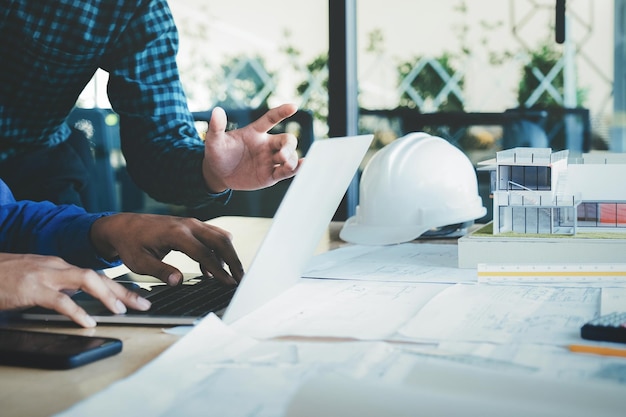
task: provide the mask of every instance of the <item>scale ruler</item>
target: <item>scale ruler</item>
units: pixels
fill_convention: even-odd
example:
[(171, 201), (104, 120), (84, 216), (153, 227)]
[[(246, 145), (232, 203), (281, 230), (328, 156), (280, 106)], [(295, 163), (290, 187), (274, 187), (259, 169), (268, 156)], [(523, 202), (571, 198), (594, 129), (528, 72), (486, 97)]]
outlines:
[(515, 282), (528, 283), (577, 283), (584, 284), (601, 283), (605, 284), (616, 283), (626, 283), (626, 263), (618, 264), (549, 264), (523, 265), (501, 264), (477, 264), (477, 277), (479, 283), (511, 283)]

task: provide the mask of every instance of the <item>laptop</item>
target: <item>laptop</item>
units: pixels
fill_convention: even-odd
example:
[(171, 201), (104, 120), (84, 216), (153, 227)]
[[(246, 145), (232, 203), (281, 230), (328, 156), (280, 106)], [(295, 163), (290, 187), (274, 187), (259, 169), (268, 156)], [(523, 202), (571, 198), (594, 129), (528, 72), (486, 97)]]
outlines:
[[(152, 301), (152, 308), (146, 312), (130, 310), (124, 315), (113, 314), (97, 300), (82, 291), (74, 294), (73, 299), (91, 315), (98, 323), (154, 325), (186, 325), (193, 324), (212, 312), (218, 314), (225, 323), (231, 323), (260, 307), (295, 284), (301, 277), (343, 197), (373, 139), (373, 135), (353, 136), (318, 140), (314, 141), (306, 156), (306, 160), (293, 180), (276, 212), (271, 225), (242, 280), (237, 287), (226, 287), (213, 278), (204, 277), (199, 274), (185, 274), (183, 285), (175, 287), (169, 287), (158, 279), (129, 273), (114, 279)], [(69, 321), (70, 319), (52, 310), (35, 307), (19, 312), (19, 318), (31, 321)]]

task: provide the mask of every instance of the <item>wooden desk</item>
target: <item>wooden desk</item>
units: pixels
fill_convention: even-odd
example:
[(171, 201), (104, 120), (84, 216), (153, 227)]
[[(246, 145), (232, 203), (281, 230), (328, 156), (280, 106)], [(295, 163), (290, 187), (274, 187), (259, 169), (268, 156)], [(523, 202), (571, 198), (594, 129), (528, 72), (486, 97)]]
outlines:
[[(95, 336), (105, 336), (118, 338), (123, 341), (123, 351), (116, 356), (72, 370), (53, 371), (0, 366), (0, 414), (4, 417), (37, 417), (48, 416), (64, 410), (79, 401), (130, 375), (156, 357), (177, 340), (178, 336), (166, 333), (159, 327), (100, 325), (93, 329), (84, 329), (71, 324), (37, 324), (9, 323), (9, 327)], [(234, 244), (245, 267), (249, 265), (271, 222), (269, 218), (222, 217), (208, 222), (230, 231), (234, 238)], [(317, 252), (322, 252), (341, 245), (338, 235), (342, 223), (333, 222), (320, 242)], [(165, 260), (175, 265), (185, 272), (197, 271), (197, 265), (187, 257), (173, 252)], [(163, 389), (167, 389), (165, 381)]]

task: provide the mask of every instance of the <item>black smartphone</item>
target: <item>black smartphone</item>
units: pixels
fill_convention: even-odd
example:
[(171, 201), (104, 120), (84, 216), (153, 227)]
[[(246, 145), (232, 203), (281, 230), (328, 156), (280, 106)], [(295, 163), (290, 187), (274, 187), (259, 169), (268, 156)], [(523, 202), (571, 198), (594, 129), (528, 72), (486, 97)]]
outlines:
[(122, 341), (118, 339), (105, 337), (93, 337), (69, 334), (0, 328), (0, 364), (5, 365), (49, 369), (69, 369), (84, 365), (119, 353), (122, 349)]

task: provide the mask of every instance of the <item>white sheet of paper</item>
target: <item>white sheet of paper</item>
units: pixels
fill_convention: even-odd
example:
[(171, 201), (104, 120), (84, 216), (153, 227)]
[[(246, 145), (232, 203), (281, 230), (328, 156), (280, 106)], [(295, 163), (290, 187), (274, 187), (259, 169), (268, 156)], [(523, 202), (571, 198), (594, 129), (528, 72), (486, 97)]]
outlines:
[(252, 313), (233, 323), (233, 329), (243, 334), (256, 338), (269, 338), (288, 335), (351, 338), (370, 340), (383, 340), (394, 335), (398, 328), (416, 314), (422, 306), (438, 293), (446, 288), (449, 284), (419, 284), (415, 283), (301, 279), (299, 283)]
[(606, 287), (602, 289), (601, 299), (600, 314), (603, 315), (607, 315), (613, 313), (626, 313), (626, 287)]
[(476, 366), (482, 369), (503, 370), (510, 370), (549, 377), (560, 378), (567, 380), (572, 380), (576, 379), (621, 384), (626, 390), (626, 365), (623, 358), (607, 356), (572, 353), (564, 346), (553, 346), (542, 344), (505, 344), (454, 342), (447, 342), (438, 344), (437, 356), (439, 360)]
[(422, 341), (464, 341), (506, 343), (545, 343), (555, 345), (580, 342), (579, 329), (584, 323), (597, 314), (600, 306), (600, 288), (572, 288), (494, 285), (482, 284), (457, 284), (439, 293), (418, 312), (399, 332), (410, 339)]
[(458, 269), (457, 245), (425, 243), (405, 243), (397, 245), (381, 246), (350, 245), (317, 255), (310, 262), (303, 277), (381, 281), (412, 282), (453, 283), (462, 282), (477, 282), (476, 269)]
[(129, 377), (88, 398), (55, 417), (97, 417), (176, 416), (193, 417), (218, 416), (241, 417), (275, 417), (283, 415), (292, 396), (302, 383), (320, 370), (345, 372), (350, 375), (372, 375), (370, 369), (394, 352), (393, 347), (381, 342), (340, 342), (325, 343), (317, 341), (268, 341), (258, 342), (235, 333), (215, 316), (211, 315), (201, 322), (188, 334), (153, 361)]
[[(222, 415), (232, 417), (267, 417), (319, 415), (337, 415), (346, 416), (415, 415), (416, 408), (433, 416), (457, 415), (460, 409), (463, 415), (567, 415), (568, 407), (557, 407), (557, 413), (541, 414), (552, 408), (539, 407), (525, 396), (516, 395), (529, 390), (524, 381), (534, 383), (539, 380), (526, 378), (535, 371), (529, 367), (504, 366), (488, 356), (481, 362), (478, 350), (491, 357), (484, 345), (459, 347), (447, 353), (433, 345), (395, 344), (376, 342), (329, 342), (298, 340), (280, 340), (256, 341), (238, 334), (212, 314), (156, 359), (134, 374), (68, 409), (55, 417), (168, 416), (203, 417), (209, 415)], [(583, 375), (563, 375), (561, 379), (551, 381), (549, 385), (557, 387), (560, 395), (573, 394), (599, 402), (604, 415), (611, 417), (616, 405), (623, 411), (623, 385), (598, 383)], [(469, 395), (458, 393), (474, 384), (489, 388), (478, 395), (474, 392)], [(474, 359), (459, 360), (459, 352), (474, 353)], [(487, 374), (487, 370), (505, 370), (507, 374)], [(584, 392), (575, 392), (576, 386), (584, 386)], [(573, 379), (580, 380), (574, 387), (569, 381)], [(517, 389), (503, 388), (503, 382)], [(587, 358), (597, 364), (600, 358)], [(494, 402), (492, 392), (500, 399)], [(571, 356), (583, 361), (584, 356)], [(579, 408), (590, 415), (589, 409)]]
[(540, 378), (524, 375), (499, 373), (452, 365), (418, 364), (403, 384), (386, 383), (373, 379), (357, 379), (335, 374), (322, 374), (314, 376), (297, 391), (287, 409), (286, 417), (316, 417), (320, 416), (371, 417), (389, 416), (400, 417), (412, 417), (418, 415), (437, 417), (459, 416), (494, 417), (506, 416), (513, 417), (585, 417), (598, 414), (604, 417), (622, 416), (626, 401), (622, 387), (604, 384), (590, 385), (584, 383)]
[(226, 361), (244, 351), (248, 350), (257, 344), (255, 340), (239, 335), (223, 324), (215, 315), (211, 314), (194, 327), (190, 332), (153, 361), (127, 378), (109, 386), (104, 390), (76, 404), (64, 412), (57, 414), (58, 417), (66, 417), (155, 416), (160, 416), (163, 410), (171, 409), (177, 404), (181, 393), (192, 388), (198, 382), (214, 370), (200, 365), (204, 362)]
[(508, 372), (501, 372), (471, 367), (437, 363), (418, 363), (404, 382), (415, 388), (446, 392), (452, 399), (458, 396), (481, 399), (487, 403), (483, 405), (486, 410), (491, 411), (489, 404), (495, 400), (511, 407), (502, 415), (535, 416), (543, 415), (564, 416), (617, 416), (622, 415), (626, 405), (623, 386), (604, 383), (593, 384), (580, 380), (549, 377)]

